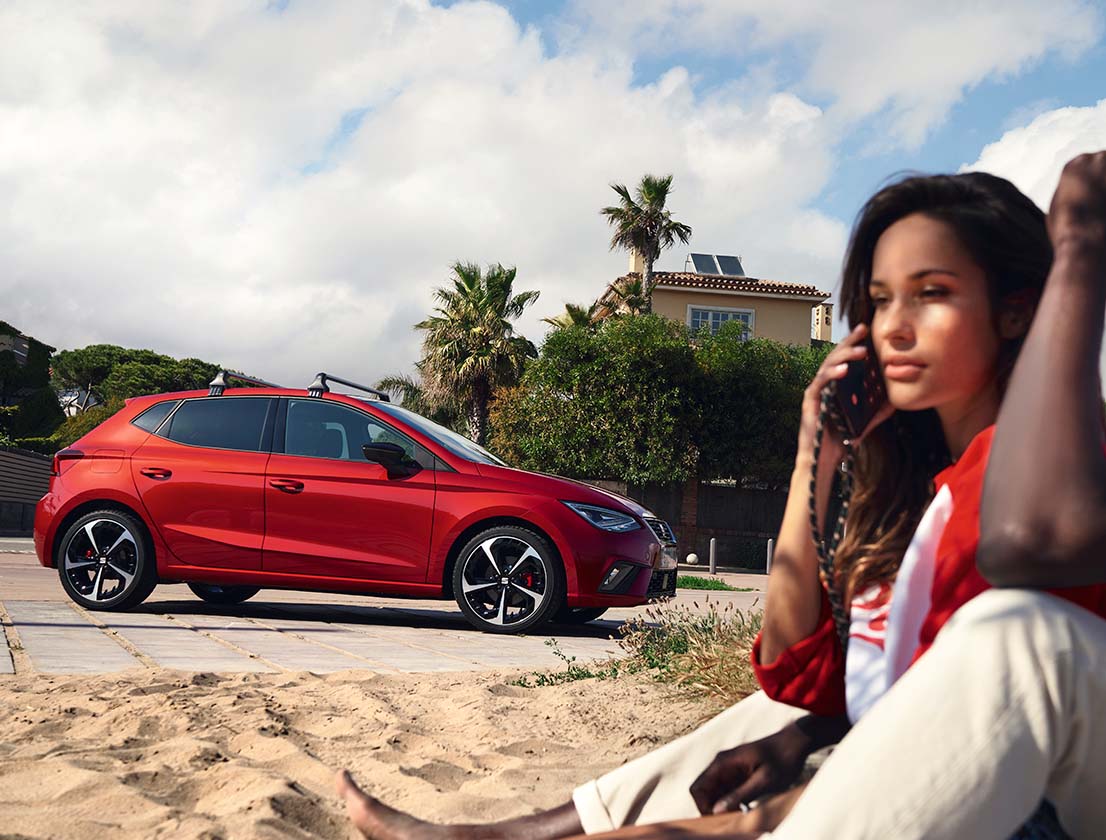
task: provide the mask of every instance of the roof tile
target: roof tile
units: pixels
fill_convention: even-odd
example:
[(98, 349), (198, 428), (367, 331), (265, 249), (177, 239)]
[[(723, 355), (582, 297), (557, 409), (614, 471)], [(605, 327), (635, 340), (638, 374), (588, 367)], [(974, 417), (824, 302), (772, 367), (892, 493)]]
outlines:
[[(750, 277), (727, 275), (701, 274), (692, 272), (673, 272), (659, 271), (654, 273), (654, 280), (659, 285), (693, 289), (697, 288), (745, 293), (829, 298), (830, 293), (819, 290), (816, 286), (779, 281), (763, 280)], [(625, 275), (618, 280), (637, 275)]]

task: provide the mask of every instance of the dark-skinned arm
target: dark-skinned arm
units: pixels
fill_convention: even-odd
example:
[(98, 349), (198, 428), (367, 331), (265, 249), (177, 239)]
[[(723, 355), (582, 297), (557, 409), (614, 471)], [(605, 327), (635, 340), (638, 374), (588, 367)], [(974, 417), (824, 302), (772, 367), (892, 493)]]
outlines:
[(984, 483), (977, 564), (982, 575), (994, 586), (1045, 588), (1106, 583), (1106, 464), (1099, 362), (1106, 305), (1106, 152), (1078, 157), (1065, 167), (1049, 212), (1048, 225), (1054, 248), (1053, 266), (1000, 410)]

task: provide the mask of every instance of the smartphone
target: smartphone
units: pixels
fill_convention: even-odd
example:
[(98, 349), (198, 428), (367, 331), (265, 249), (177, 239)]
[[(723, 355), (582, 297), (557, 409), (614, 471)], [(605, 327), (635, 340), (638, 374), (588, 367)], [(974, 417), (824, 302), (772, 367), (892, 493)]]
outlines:
[(855, 440), (861, 435), (877, 412), (886, 400), (885, 384), (875, 356), (874, 348), (869, 340), (865, 342), (869, 353), (865, 359), (849, 362), (845, 376), (836, 382), (835, 397), (837, 409), (845, 427), (842, 431), (846, 438)]

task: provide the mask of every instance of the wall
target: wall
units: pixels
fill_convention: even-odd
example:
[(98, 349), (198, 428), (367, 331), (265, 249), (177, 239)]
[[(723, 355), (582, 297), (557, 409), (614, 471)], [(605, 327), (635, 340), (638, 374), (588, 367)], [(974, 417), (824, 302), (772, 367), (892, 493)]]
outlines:
[(0, 449), (0, 536), (30, 536), (32, 532), (34, 509), (37, 502), (48, 490), (52, 458), (20, 450)]
[(815, 304), (810, 301), (684, 290), (656, 289), (653, 295), (653, 311), (658, 314), (687, 324), (687, 307), (691, 305), (709, 308), (721, 307), (726, 308), (751, 309), (755, 311), (753, 337), (769, 338), (784, 343), (809, 346), (811, 337), (811, 309)]
[(684, 484), (648, 485), (630, 485), (626, 492), (670, 524), (676, 532), (681, 563), (692, 551), (700, 557), (700, 565), (707, 566), (709, 559), (709, 544), (712, 537), (716, 539), (716, 562), (719, 567), (737, 567), (763, 571), (765, 567), (767, 540), (776, 538), (782, 521), (787, 495), (785, 491), (761, 490), (707, 483), (693, 479)]

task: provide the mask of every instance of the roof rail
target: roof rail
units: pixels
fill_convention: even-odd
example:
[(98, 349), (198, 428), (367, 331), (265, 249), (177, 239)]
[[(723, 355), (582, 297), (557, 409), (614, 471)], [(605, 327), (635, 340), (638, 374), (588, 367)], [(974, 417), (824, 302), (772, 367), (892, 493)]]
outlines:
[(237, 380), (260, 386), (278, 388), (283, 387), (278, 385), (262, 380), (234, 372), (225, 370), (220, 370), (215, 377), (209, 384), (209, 396), (221, 396), (227, 386), (227, 379)]
[(391, 402), (389, 395), (385, 392), (328, 374), (320, 371), (307, 390), (309, 396), (319, 398), (325, 393), (329, 392), (328, 381), (333, 381), (346, 386), (366, 392), (375, 396), (380, 400), (386, 402)]

